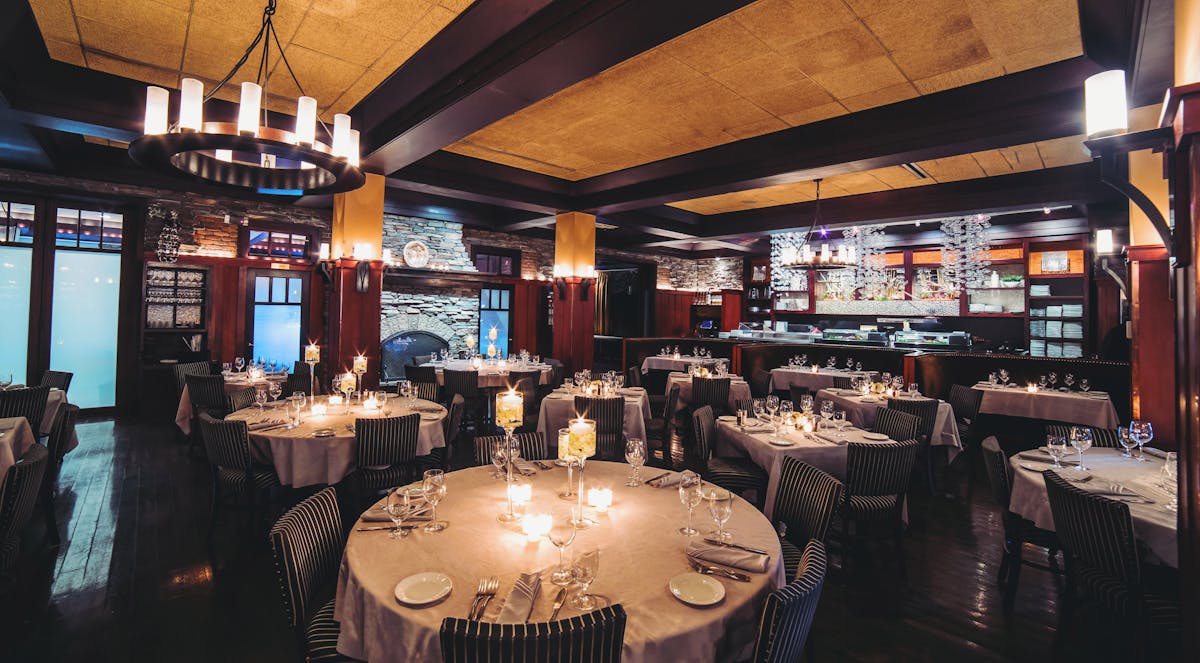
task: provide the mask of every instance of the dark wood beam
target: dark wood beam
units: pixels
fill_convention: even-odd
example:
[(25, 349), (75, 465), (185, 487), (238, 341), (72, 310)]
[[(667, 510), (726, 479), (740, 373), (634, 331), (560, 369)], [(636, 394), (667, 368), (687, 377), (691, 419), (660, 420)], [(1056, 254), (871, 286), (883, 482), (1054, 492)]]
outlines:
[(563, 211), (571, 211), (568, 184), (565, 180), (447, 152), (438, 152), (388, 178), (389, 187), (472, 201), (547, 215)]

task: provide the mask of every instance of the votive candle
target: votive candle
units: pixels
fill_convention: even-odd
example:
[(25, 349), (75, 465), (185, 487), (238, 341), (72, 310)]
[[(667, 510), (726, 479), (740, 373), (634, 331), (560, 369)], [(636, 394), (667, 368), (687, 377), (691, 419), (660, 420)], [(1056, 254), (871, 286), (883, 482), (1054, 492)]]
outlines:
[[(343, 397), (340, 395), (331, 395), (328, 399), (328, 405), (343, 405)], [(318, 406), (315, 405), (314, 408)]]
[(550, 515), (546, 514), (527, 514), (521, 518), (521, 527), (529, 542), (538, 542), (542, 538), (548, 535), (552, 526), (552, 520)]
[(352, 372), (357, 373), (365, 373), (367, 370), (367, 358), (361, 354), (354, 357), (353, 362)]
[(589, 506), (593, 507), (600, 513), (606, 513), (612, 504), (613, 498), (612, 490), (608, 488), (589, 488), (587, 492), (587, 499)]
[(311, 343), (305, 347), (304, 360), (307, 363), (320, 363), (320, 347)]
[(523, 395), (511, 388), (507, 392), (497, 393), (495, 409), (496, 415), (496, 425), (502, 428), (515, 428), (520, 426), (524, 421), (523, 406)]
[(311, 407), (311, 414), (315, 416), (322, 416), (327, 414), (327, 408), (326, 404), (320, 403), (314, 403)]

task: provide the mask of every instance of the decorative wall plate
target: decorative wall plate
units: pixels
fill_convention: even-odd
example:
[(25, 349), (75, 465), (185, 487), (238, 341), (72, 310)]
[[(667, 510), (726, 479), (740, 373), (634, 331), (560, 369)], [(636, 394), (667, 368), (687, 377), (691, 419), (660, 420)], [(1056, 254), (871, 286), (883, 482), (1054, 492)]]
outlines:
[(403, 249), (403, 256), (406, 263), (409, 267), (418, 268), (423, 268), (429, 263), (430, 257), (430, 251), (427, 245), (420, 241), (415, 240), (406, 244)]

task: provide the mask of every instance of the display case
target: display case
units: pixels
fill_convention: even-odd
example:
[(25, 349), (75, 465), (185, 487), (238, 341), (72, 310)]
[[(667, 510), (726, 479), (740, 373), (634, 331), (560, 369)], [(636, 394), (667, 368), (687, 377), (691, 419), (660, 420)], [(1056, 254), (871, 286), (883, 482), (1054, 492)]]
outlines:
[(810, 296), (807, 290), (801, 291), (780, 291), (775, 293), (774, 298), (773, 308), (776, 313), (799, 312), (805, 312), (809, 310)]
[(1088, 297), (1087, 266), (1088, 262), (1087, 241), (1081, 239), (1050, 242), (1033, 242), (1029, 244), (1028, 265), (1028, 294), (1029, 310), (1028, 325), (1029, 351), (1032, 356), (1075, 358), (1082, 357), (1088, 342), (1086, 324)]
[(1026, 308), (1025, 301), (1025, 269), (1022, 263), (991, 265), (990, 277), (984, 286), (967, 290), (967, 314), (1023, 314)]
[(968, 333), (959, 331), (947, 332), (932, 332), (909, 330), (898, 330), (893, 333), (893, 346), (900, 348), (910, 348), (928, 351), (948, 351), (965, 352), (970, 350), (971, 344), (971, 337)]
[(887, 333), (878, 331), (839, 329), (827, 329), (822, 332), (821, 342), (828, 343), (881, 346), (887, 346), (889, 342)]
[(202, 330), (206, 325), (207, 284), (208, 272), (203, 269), (166, 266), (150, 266), (146, 268), (144, 301), (145, 305), (145, 329), (150, 330)]

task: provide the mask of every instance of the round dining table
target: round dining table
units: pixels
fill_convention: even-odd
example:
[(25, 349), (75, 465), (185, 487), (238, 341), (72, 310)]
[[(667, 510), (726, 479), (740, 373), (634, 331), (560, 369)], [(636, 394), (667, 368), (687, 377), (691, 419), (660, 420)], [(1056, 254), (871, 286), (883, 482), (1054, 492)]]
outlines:
[[(505, 482), (492, 476), (492, 467), (477, 467), (446, 474), (446, 495), (437, 508), (438, 519), (449, 524), (443, 532), (427, 533), (418, 528), (407, 538), (394, 539), (384, 530), (352, 531), (346, 546), (337, 583), (335, 616), (340, 625), (338, 652), (369, 661), (441, 661), (439, 631), (444, 617), (466, 617), (480, 579), (497, 576), (501, 587), (483, 614), (482, 621), (494, 622), (520, 573), (539, 572), (544, 578), (528, 621), (548, 622), (558, 589), (548, 577), (557, 567), (558, 551), (547, 539), (530, 542), (518, 527), (502, 525), (496, 518), (505, 509)], [(694, 662), (739, 660), (750, 656), (756, 634), (758, 613), (767, 594), (785, 583), (779, 541), (769, 521), (750, 504), (735, 496), (734, 512), (726, 527), (738, 543), (769, 551), (766, 573), (749, 573), (749, 583), (718, 578), (727, 593), (720, 603), (702, 609), (677, 601), (667, 586), (672, 577), (691, 571), (684, 548), (696, 539), (676, 533), (687, 517), (675, 488), (625, 487), (631, 468), (624, 463), (587, 462), (586, 486), (611, 488), (614, 500), (606, 514), (592, 514), (599, 523), (578, 532), (569, 553), (599, 549), (599, 570), (590, 591), (601, 605), (621, 604), (627, 613), (622, 660), (628, 663), (682, 661)], [(454, 583), (450, 595), (439, 603), (423, 608), (404, 606), (393, 595), (398, 582), (411, 575), (431, 571), (446, 574)], [(561, 514), (574, 504), (557, 496), (566, 479), (566, 469), (554, 468), (529, 477), (533, 495), (525, 513)], [(697, 508), (694, 520), (700, 530), (711, 524), (702, 506)], [(562, 609), (559, 620), (581, 614), (568, 603)]]
[[(421, 417), (417, 450), (417, 456), (429, 454), (433, 449), (445, 446), (443, 422), (447, 415), (446, 408), (432, 401), (415, 399), (412, 408), (401, 399), (392, 399), (391, 414), (385, 415), (378, 409), (369, 411), (362, 408), (328, 404), (328, 397), (318, 397), (316, 403), (326, 404), (327, 414), (314, 415), (308, 407), (303, 412), (300, 425), (296, 427), (276, 423), (287, 419), (287, 413), (282, 401), (261, 411), (258, 407), (245, 408), (230, 414), (227, 419), (246, 421), (249, 427), (250, 447), (253, 460), (273, 465), (281, 484), (298, 488), (312, 485), (337, 484), (356, 467), (355, 420), (359, 418), (375, 418), (419, 413)], [(317, 437), (318, 429), (329, 429), (333, 435)]]
[(432, 361), (422, 365), (435, 367), (438, 385), (444, 385), (444, 369), (463, 371), (478, 371), (478, 387), (482, 389), (495, 389), (509, 387), (509, 374), (513, 371), (535, 371), (539, 372), (538, 384), (548, 384), (551, 378), (553, 367), (547, 364), (529, 364), (523, 367), (519, 362), (506, 361), (502, 364), (497, 362), (485, 362), (478, 368), (473, 367), (470, 360), (451, 359), (446, 361)]

